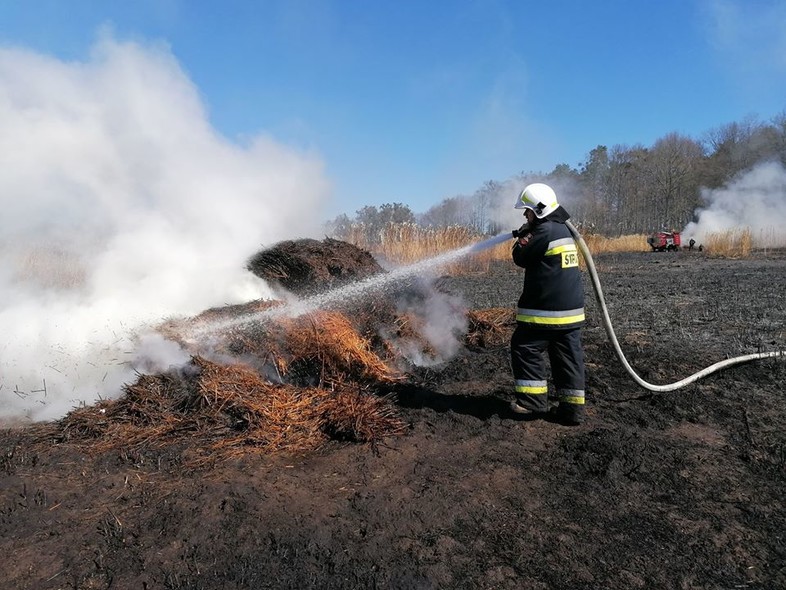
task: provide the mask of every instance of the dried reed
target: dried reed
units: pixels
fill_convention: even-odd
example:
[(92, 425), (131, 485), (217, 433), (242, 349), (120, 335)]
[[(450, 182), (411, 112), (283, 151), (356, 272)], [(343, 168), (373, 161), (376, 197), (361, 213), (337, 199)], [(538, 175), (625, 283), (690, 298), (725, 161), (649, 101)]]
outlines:
[(742, 258), (750, 256), (752, 249), (752, 233), (750, 228), (736, 229), (719, 232), (711, 233), (707, 235), (704, 243), (704, 247), (709, 255), (715, 257), (738, 258)]
[(348, 384), (338, 383), (335, 390), (319, 388), (302, 388), (285, 384), (272, 384), (246, 365), (222, 365), (194, 356), (189, 371), (176, 374), (144, 375), (125, 389), (125, 395), (117, 400), (101, 402), (95, 406), (77, 409), (60, 421), (54, 434), (60, 442), (77, 442), (99, 452), (114, 449), (137, 449), (141, 447), (158, 447), (182, 440), (187, 433), (191, 451), (195, 454), (194, 465), (213, 460), (235, 457), (249, 451), (271, 453), (283, 451), (299, 452), (316, 448), (331, 438), (375, 444), (385, 437), (403, 432), (404, 424), (397, 416), (390, 399), (376, 396)]
[[(388, 224), (381, 233), (378, 240), (371, 242), (364, 228), (356, 227), (347, 235), (346, 240), (392, 263), (404, 265), (440, 255), (482, 240), (484, 237), (464, 226), (455, 226), (438, 228), (428, 227), (420, 227), (414, 224)], [(448, 275), (457, 275), (488, 271), (491, 261), (500, 260), (510, 260), (512, 241), (501, 243), (482, 252), (474, 254), (447, 266), (443, 272)], [(610, 238), (597, 234), (582, 235), (593, 255), (609, 252), (639, 252), (648, 251), (647, 236), (643, 234), (633, 234)]]
[(473, 310), (468, 312), (469, 325), (465, 340), (465, 344), (482, 347), (505, 344), (509, 339), (511, 332), (511, 326), (515, 324), (515, 311), (510, 308), (492, 308), (483, 310)]

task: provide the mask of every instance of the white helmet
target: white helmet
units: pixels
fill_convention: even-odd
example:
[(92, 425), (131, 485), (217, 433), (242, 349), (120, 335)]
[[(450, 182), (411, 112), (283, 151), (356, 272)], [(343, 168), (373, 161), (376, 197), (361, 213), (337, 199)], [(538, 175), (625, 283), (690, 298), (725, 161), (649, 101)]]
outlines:
[(527, 186), (520, 194), (517, 199), (515, 206), (516, 209), (531, 209), (535, 214), (537, 218), (542, 219), (556, 210), (559, 206), (556, 195), (553, 189), (545, 184), (539, 183), (535, 183)]

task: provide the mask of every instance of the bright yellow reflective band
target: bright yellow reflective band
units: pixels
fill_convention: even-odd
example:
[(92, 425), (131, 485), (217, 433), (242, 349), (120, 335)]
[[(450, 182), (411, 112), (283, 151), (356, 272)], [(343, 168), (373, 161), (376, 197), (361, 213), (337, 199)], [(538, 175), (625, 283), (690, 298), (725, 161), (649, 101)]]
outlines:
[(585, 401), (585, 397), (574, 397), (570, 396), (572, 397), (560, 397), (558, 401), (573, 404), (584, 405)]
[(553, 241), (548, 244), (545, 254), (547, 256), (557, 255), (568, 252), (577, 252), (576, 242), (571, 238), (561, 238)]
[(546, 387), (520, 386), (516, 385), (515, 390), (516, 392), (534, 395), (546, 394), (549, 388)]
[(575, 244), (571, 245), (564, 245), (549, 249), (545, 253), (546, 256), (552, 255), (556, 255), (560, 254), (564, 252), (576, 252), (577, 248)]
[(548, 384), (544, 381), (530, 381), (523, 379), (516, 379), (516, 384), (515, 388), (518, 393), (528, 393), (532, 395), (538, 395), (549, 391)]
[(561, 388), (556, 391), (558, 398), (562, 399), (564, 397), (584, 397), (584, 389), (573, 389)]
[(521, 314), (516, 314), (516, 321), (544, 325), (564, 325), (581, 322), (585, 321), (585, 314), (582, 312), (581, 314), (559, 317), (549, 317)]

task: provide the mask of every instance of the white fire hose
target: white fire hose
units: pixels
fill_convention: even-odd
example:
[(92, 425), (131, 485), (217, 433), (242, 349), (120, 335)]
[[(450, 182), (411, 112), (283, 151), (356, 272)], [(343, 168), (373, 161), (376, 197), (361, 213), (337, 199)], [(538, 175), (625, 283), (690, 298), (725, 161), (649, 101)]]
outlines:
[(626, 370), (639, 385), (650, 391), (659, 392), (673, 391), (686, 386), (712, 373), (734, 365), (760, 359), (773, 358), (786, 359), (786, 350), (749, 354), (724, 360), (716, 363), (684, 379), (670, 384), (660, 385), (651, 384), (640, 377), (629, 364), (622, 351), (610, 320), (601, 285), (595, 268), (593, 259), (588, 247), (577, 230), (568, 220), (564, 222), (576, 241), (585, 259), (592, 281), (597, 300), (602, 313), (604, 327), (618, 357)]

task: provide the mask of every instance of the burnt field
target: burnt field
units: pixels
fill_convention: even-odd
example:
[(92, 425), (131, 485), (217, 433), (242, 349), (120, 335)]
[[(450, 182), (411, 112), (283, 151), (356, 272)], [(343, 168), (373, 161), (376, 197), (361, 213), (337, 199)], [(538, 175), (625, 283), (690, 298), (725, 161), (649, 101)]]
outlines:
[[(412, 368), (399, 378), (362, 385), (390, 405), (384, 416), (400, 425), (383, 437), (345, 436), (335, 425), (321, 443), (295, 451), (243, 452), (249, 424), (232, 423), (232, 451), (213, 461), (192, 462), (195, 453), (205, 457), (205, 436), (227, 426), (199, 418), (176, 423), (164, 433), (136, 428), (128, 444), (104, 444), (113, 430), (87, 426), (88, 409), (67, 421), (0, 431), (0, 587), (19, 589), (463, 588), (602, 589), (660, 588), (715, 589), (786, 587), (786, 450), (785, 361), (755, 361), (729, 368), (672, 393), (651, 393), (636, 385), (617, 360), (604, 332), (589, 279), (585, 277), (589, 321), (584, 333), (588, 379), (588, 421), (576, 428), (541, 420), (522, 420), (507, 410), (511, 395), (507, 341), (513, 328), (512, 315), (497, 314), (493, 329), (475, 330), (451, 361), (426, 368)], [(715, 259), (691, 252), (611, 254), (595, 257), (616, 332), (631, 364), (645, 380), (659, 384), (674, 382), (722, 359), (755, 352), (786, 349), (786, 252), (771, 251), (740, 260)], [(512, 264), (494, 263), (487, 273), (438, 279), (438, 290), (461, 297), (469, 311), (513, 308), (523, 277)], [(128, 422), (155, 401), (147, 392), (131, 406), (100, 408)], [(249, 375), (232, 375), (235, 384), (249, 382)], [(80, 436), (66, 434), (80, 424)]]

